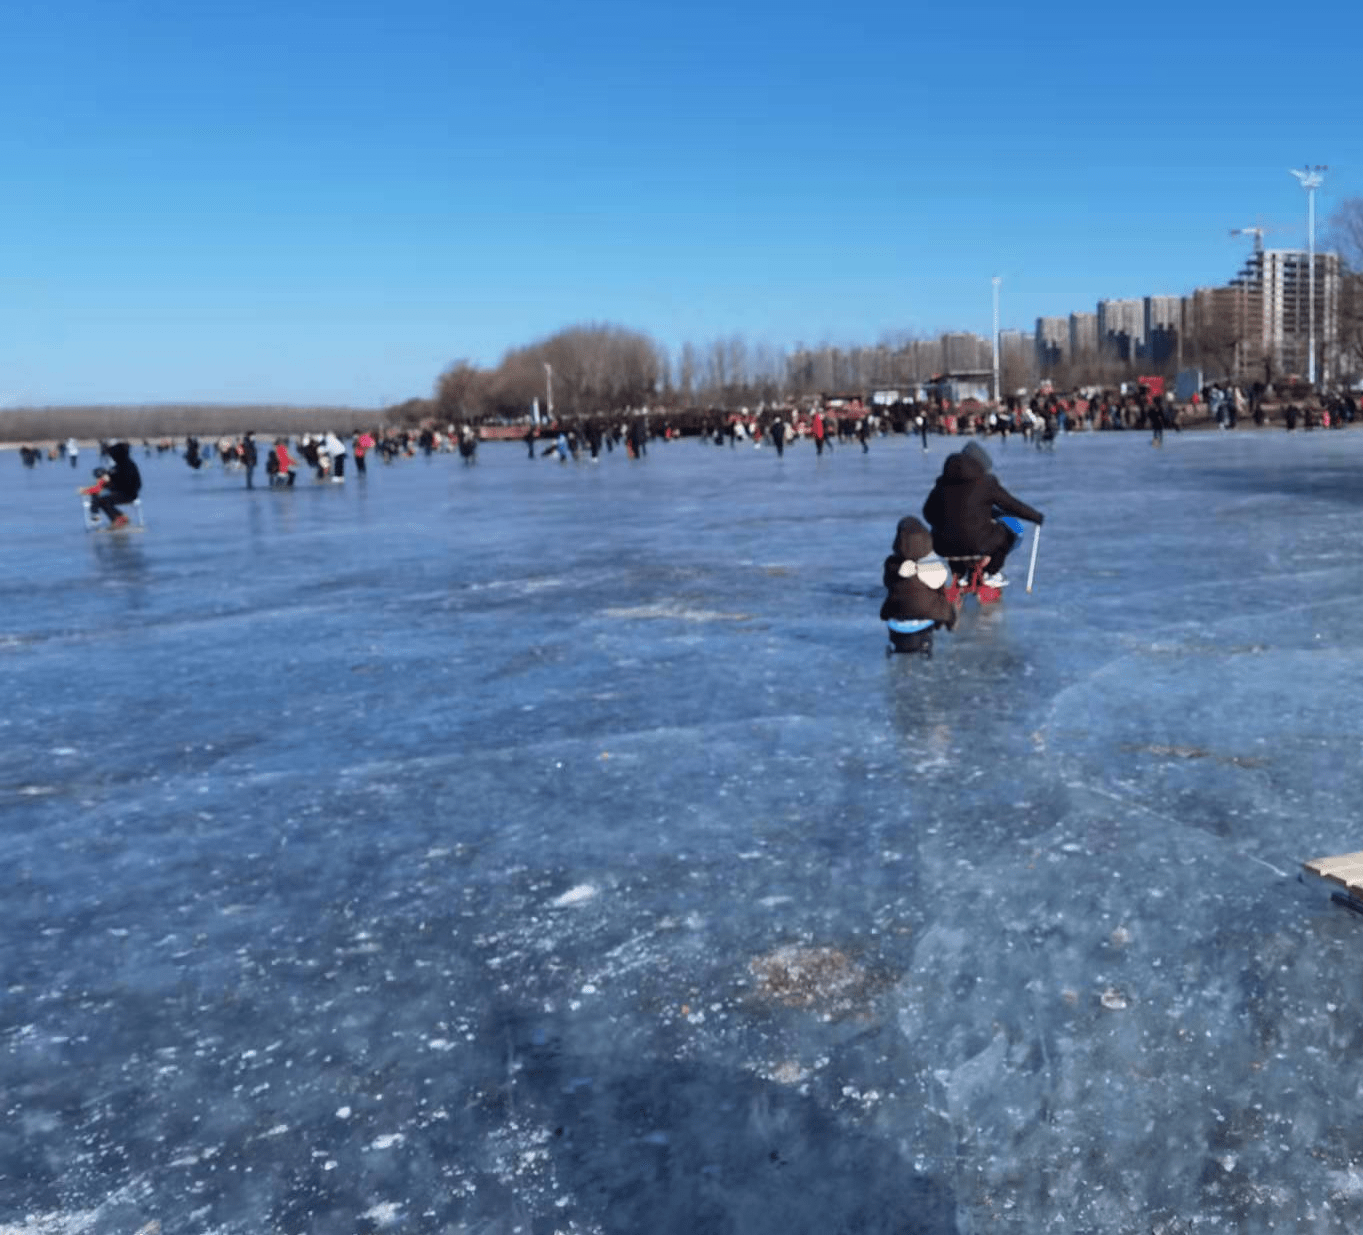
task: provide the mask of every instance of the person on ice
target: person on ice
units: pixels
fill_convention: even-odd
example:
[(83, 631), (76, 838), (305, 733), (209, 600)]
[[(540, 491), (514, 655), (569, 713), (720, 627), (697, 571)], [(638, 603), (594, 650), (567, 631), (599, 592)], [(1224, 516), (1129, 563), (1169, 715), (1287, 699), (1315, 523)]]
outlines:
[(128, 517), (119, 510), (120, 506), (131, 504), (138, 499), (141, 487), (140, 472), (130, 455), (129, 445), (125, 442), (115, 442), (108, 448), (113, 465), (104, 479), (104, 485), (89, 497), (92, 517), (97, 518), (100, 513), (106, 514), (112, 527), (125, 527), (129, 522)]
[[(995, 510), (1041, 525), (1045, 519), (1041, 513), (1008, 493), (993, 473), (988, 453), (973, 441), (946, 458), (943, 469), (923, 507), (923, 515), (932, 529), (932, 546), (937, 553), (948, 559), (966, 559), (988, 556), (983, 583), (996, 589), (1008, 585), (1003, 573), (1004, 561), (1019, 537), (1012, 530), (995, 519)], [(954, 574), (968, 573), (963, 562), (953, 563)]]
[(939, 627), (954, 628), (959, 612), (942, 591), (951, 580), (951, 572), (947, 564), (933, 552), (932, 535), (916, 517), (906, 516), (899, 521), (891, 555), (884, 562), (883, 581), (888, 593), (880, 609), (880, 618), (887, 623), (891, 648), (897, 652), (931, 654), (933, 631)]

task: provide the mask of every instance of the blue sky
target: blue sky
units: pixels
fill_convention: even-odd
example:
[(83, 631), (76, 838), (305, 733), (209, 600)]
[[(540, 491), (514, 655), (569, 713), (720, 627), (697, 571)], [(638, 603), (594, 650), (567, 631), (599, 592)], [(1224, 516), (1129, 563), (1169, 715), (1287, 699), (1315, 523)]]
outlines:
[(1250, 244), (1228, 230), (1262, 222), (1272, 246), (1304, 244), (1305, 196), (1287, 169), (1328, 163), (1317, 222), (1363, 187), (1356, 151), (1363, 78), (1348, 62), (1305, 73), (1309, 46), (1357, 49), (1363, 18), (1351, 4), (1291, 36), (1286, 10), (1264, 15), (1232, 3), (1000, 5), (693, 3), (675, 8), (588, 0), (570, 5), (515, 1), (485, 8), (428, 0), (7, 2), (0, 17), (0, 405), (171, 400), (383, 404), (430, 392), (439, 371), (460, 357), (491, 366), (506, 351), (578, 322), (609, 322), (644, 331), (671, 348), (740, 334), (754, 344), (872, 343), (907, 333), (991, 329), (991, 275), (1002, 276), (1001, 325), (1031, 330), (1036, 316), (1091, 309), (1096, 298), (1178, 293), (1230, 278)]

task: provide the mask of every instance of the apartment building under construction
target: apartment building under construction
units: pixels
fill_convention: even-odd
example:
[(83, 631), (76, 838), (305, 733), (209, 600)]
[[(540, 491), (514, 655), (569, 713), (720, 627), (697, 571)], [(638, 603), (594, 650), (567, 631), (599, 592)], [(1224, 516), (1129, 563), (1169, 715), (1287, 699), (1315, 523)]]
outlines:
[(1316, 369), (1320, 383), (1328, 384), (1334, 375), (1339, 341), (1341, 277), (1337, 253), (1315, 253), (1314, 302), (1314, 324), (1311, 319), (1311, 259), (1305, 250), (1260, 250), (1255, 251), (1225, 290), (1221, 300), (1231, 310), (1239, 332), (1243, 353), (1240, 368), (1269, 368), (1273, 374), (1309, 374), (1309, 340), (1314, 326)]

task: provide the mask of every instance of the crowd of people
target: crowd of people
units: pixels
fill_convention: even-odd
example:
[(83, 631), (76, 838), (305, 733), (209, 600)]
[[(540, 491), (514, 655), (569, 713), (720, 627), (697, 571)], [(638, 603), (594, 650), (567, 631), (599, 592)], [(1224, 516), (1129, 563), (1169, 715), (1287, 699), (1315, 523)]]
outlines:
[[(1184, 417), (1230, 430), (1246, 419), (1263, 428), (1277, 417), (1286, 429), (1343, 428), (1359, 419), (1360, 407), (1351, 392), (1273, 405), (1261, 382), (1244, 390), (1229, 384), (1209, 384), (1180, 407), (1167, 393), (1140, 383), (1128, 389), (1059, 393), (1042, 389), (1027, 399), (1012, 395), (995, 407), (968, 400), (957, 406), (942, 398), (866, 406), (858, 400), (737, 411), (693, 410), (663, 414), (599, 415), (487, 431), (490, 437), (522, 436), (529, 459), (553, 457), (562, 463), (584, 459), (595, 461), (619, 448), (632, 460), (646, 457), (650, 441), (690, 438), (715, 446), (769, 448), (779, 457), (798, 442), (811, 445), (816, 456), (851, 447), (868, 453), (874, 440), (892, 434), (914, 435), (926, 452), (933, 437), (1020, 438), (1043, 450), (1069, 432), (1150, 431), (1152, 444), (1161, 445), (1166, 430), (1182, 431)], [(468, 467), (474, 464), (485, 431), (468, 424), (387, 426), (340, 435), (331, 430), (258, 442), (254, 432), (205, 440), (189, 434), (180, 446), (170, 437), (140, 442), (144, 455), (179, 453), (194, 472), (216, 463), (229, 472), (242, 472), (246, 488), (254, 488), (257, 469), (263, 466), (268, 486), (291, 487), (308, 471), (318, 483), (344, 483), (348, 465), (361, 477), (375, 453), (388, 466), (400, 459), (457, 452)], [(140, 486), (128, 443), (122, 444), (122, 467), (112, 453), (117, 443), (99, 443), (100, 462), (112, 462), (82, 494), (113, 522)], [(35, 468), (44, 458), (78, 468), (81, 445), (74, 436), (44, 449), (25, 444), (18, 450), (24, 468)]]

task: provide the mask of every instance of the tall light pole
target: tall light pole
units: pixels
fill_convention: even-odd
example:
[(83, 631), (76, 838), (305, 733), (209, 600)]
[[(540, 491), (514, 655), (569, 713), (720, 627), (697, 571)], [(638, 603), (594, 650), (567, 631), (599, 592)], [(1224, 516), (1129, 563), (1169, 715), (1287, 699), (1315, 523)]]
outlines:
[(996, 406), (999, 402), (1000, 390), (999, 324), (999, 291), (1001, 279), (998, 275), (992, 277), (993, 295), (993, 400)]
[(1308, 382), (1314, 388), (1316, 379), (1314, 323), (1315, 319), (1315, 305), (1314, 286), (1315, 282), (1314, 217), (1314, 193), (1323, 181), (1323, 172), (1328, 169), (1326, 165), (1309, 165), (1303, 170), (1290, 169), (1290, 173), (1296, 177), (1308, 194)]
[(547, 362), (543, 362), (546, 373), (546, 391), (547, 419), (551, 424), (553, 420), (552, 383), (552, 365)]

